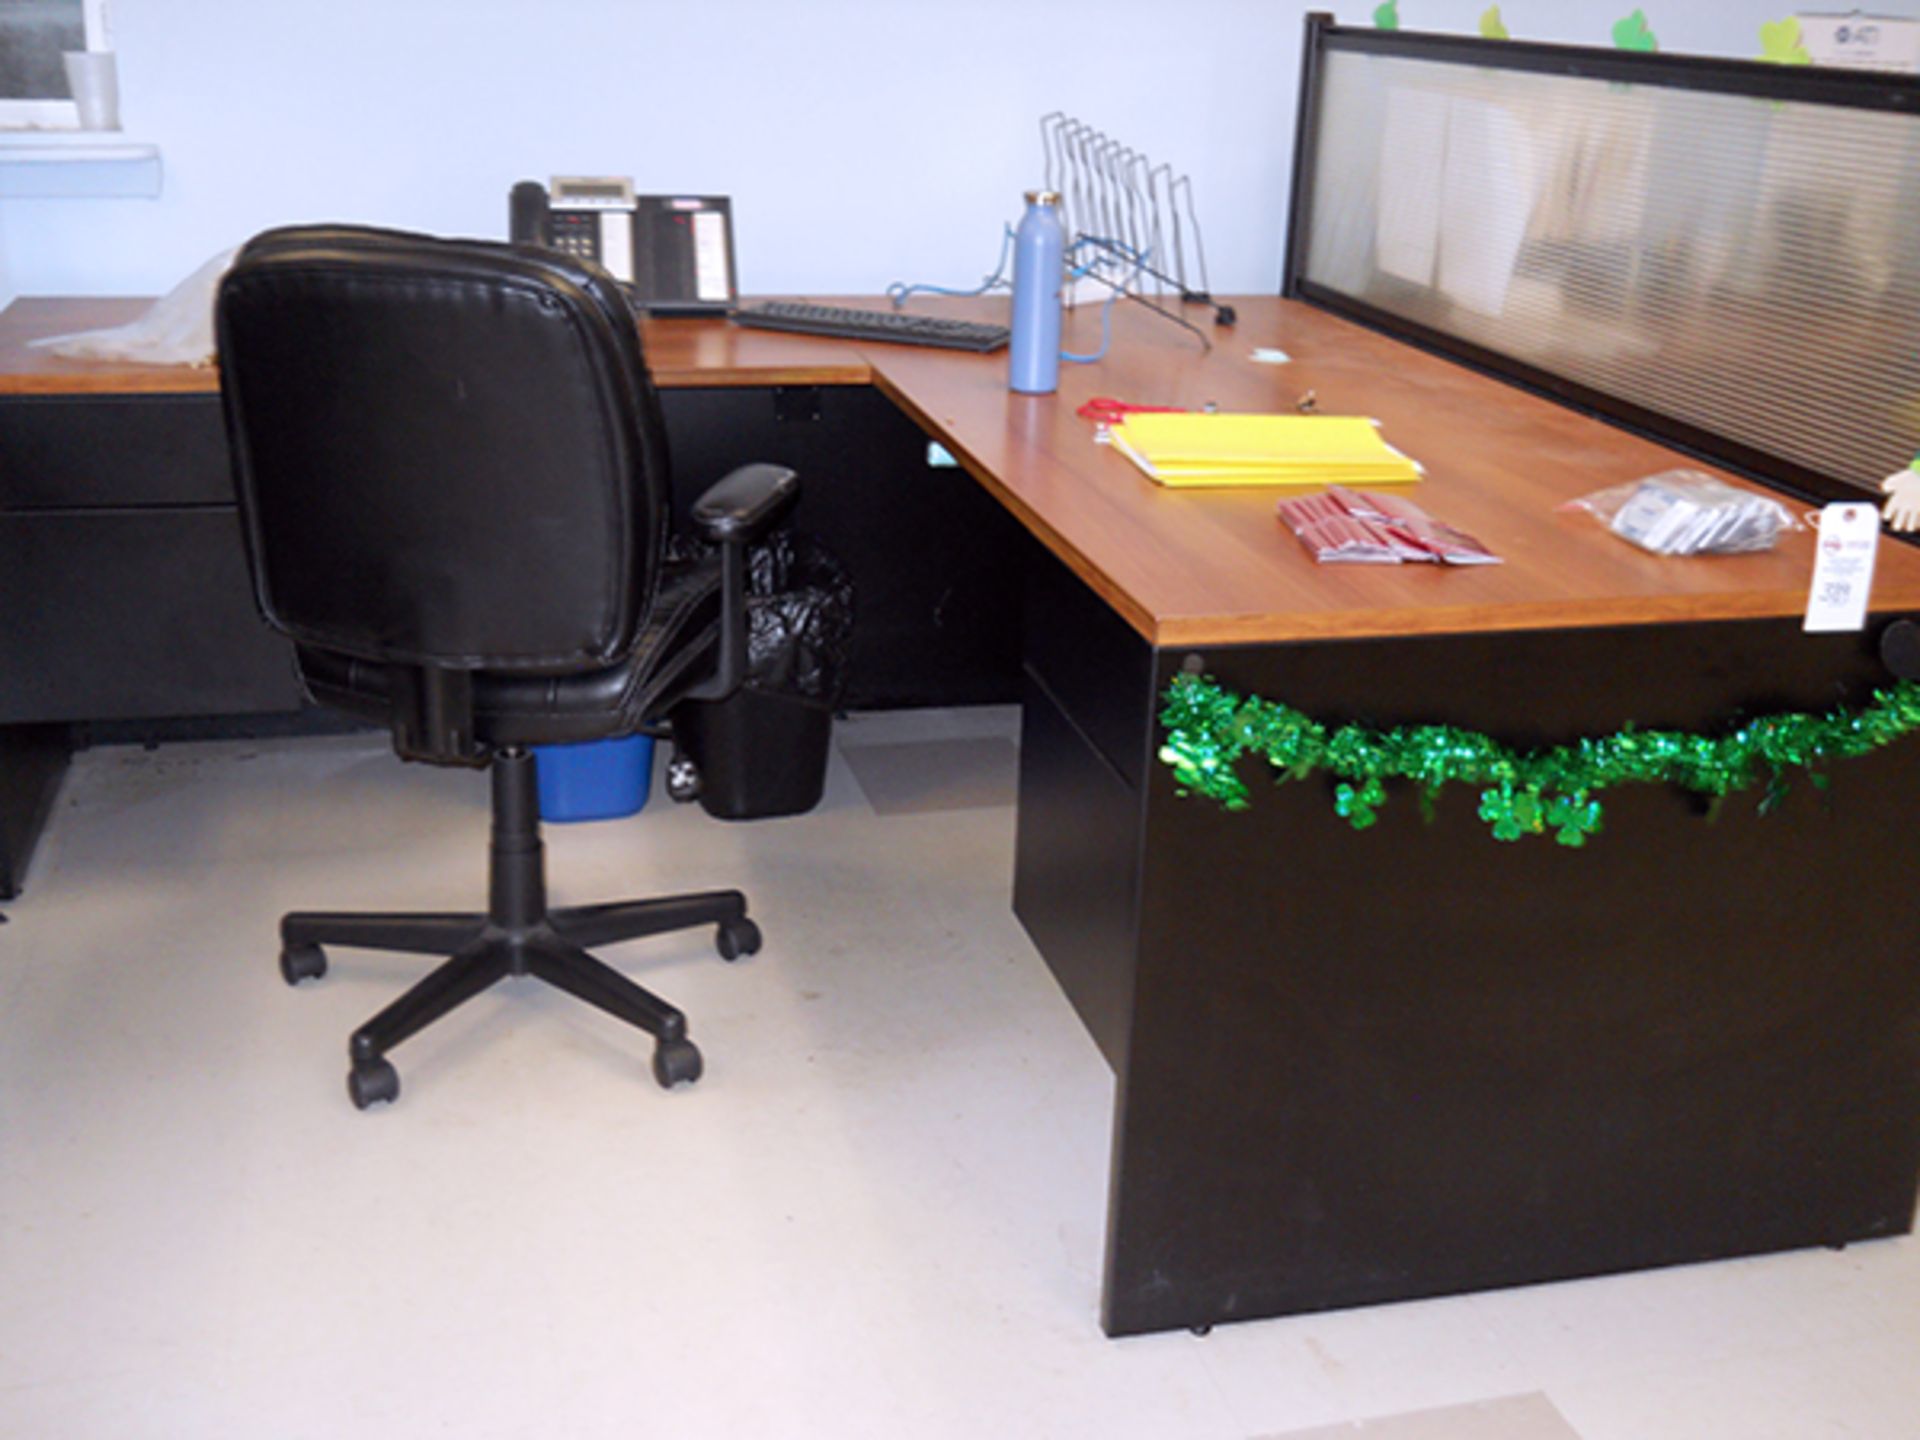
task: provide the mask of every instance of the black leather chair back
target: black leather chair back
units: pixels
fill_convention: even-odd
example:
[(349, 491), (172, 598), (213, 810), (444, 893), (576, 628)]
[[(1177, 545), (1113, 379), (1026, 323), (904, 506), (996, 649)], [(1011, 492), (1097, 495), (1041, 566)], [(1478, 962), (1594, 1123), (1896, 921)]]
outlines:
[(270, 624), (303, 645), (387, 665), (436, 669), (564, 672), (609, 663), (625, 654), (651, 605), (666, 536), (668, 473), (660, 414), (630, 313), (610, 278), (549, 252), (330, 225), (270, 231), (247, 246), (219, 287), (217, 329), (227, 426), (258, 605)]

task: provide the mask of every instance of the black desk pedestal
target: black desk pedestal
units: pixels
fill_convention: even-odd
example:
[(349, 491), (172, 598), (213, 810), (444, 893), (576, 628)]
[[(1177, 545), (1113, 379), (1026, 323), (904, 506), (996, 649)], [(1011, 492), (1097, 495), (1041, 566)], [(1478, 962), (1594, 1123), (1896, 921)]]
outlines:
[[(1334, 813), (1325, 777), (1275, 788), (1247, 761), (1254, 804), (1240, 814), (1177, 793), (1157, 760), (1157, 696), (1186, 657), (1095, 624), (1109, 651), (1071, 661), (1030, 633), (1030, 691), (1022, 759), (1016, 908), (1118, 1074), (1103, 1324), (1118, 1335), (1901, 1234), (1912, 1227), (1920, 1152), (1920, 900), (1911, 839), (1920, 811), (1920, 741), (1833, 766), (1827, 792), (1800, 780), (1781, 809), (1761, 817), (1754, 793), (1730, 798), (1716, 817), (1672, 788), (1637, 786), (1606, 793), (1606, 829), (1583, 849), (1493, 839), (1466, 787), (1447, 790), (1429, 822), (1412, 790), (1395, 791), (1374, 829), (1356, 832)], [(1863, 637), (1804, 637), (1791, 621), (1208, 650), (1204, 667), (1230, 689), (1284, 700), (1323, 720), (1466, 725), (1527, 746), (1637, 725), (1717, 732), (1744, 711), (1826, 710), (1887, 681)], [(1098, 601), (1058, 575), (1035, 582), (1051, 621), (1070, 631)]]

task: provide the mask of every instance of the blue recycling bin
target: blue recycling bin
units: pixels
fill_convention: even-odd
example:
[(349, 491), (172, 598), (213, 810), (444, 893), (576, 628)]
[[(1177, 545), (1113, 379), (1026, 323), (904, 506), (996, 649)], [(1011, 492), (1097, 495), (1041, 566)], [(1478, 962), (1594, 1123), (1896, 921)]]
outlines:
[(625, 817), (636, 813), (644, 806), (649, 792), (654, 742), (650, 736), (638, 735), (597, 741), (534, 747), (541, 818), (557, 823)]

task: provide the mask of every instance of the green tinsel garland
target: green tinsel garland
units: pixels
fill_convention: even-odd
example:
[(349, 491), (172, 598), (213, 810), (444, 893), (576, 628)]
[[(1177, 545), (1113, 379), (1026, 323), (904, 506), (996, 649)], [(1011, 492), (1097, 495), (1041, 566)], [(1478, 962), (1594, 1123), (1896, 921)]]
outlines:
[(1602, 827), (1601, 790), (1624, 783), (1667, 783), (1717, 799), (1765, 780), (1769, 789), (1761, 808), (1767, 811), (1784, 795), (1788, 771), (1804, 769), (1816, 785), (1826, 780), (1811, 768), (1822, 760), (1863, 755), (1920, 729), (1920, 683), (1902, 680), (1858, 710), (1841, 707), (1824, 716), (1792, 712), (1749, 720), (1725, 736), (1627, 729), (1538, 752), (1518, 752), (1480, 732), (1448, 726), (1417, 726), (1378, 731), (1355, 725), (1330, 728), (1281, 703), (1235, 695), (1205, 677), (1184, 674), (1171, 682), (1160, 719), (1168, 731), (1158, 757), (1173, 770), (1182, 793), (1198, 792), (1234, 811), (1248, 807), (1248, 789), (1233, 767), (1246, 753), (1262, 754), (1284, 782), (1324, 769), (1336, 777), (1335, 810), (1357, 830), (1374, 824), (1389, 779), (1408, 779), (1421, 786), (1429, 801), (1449, 781), (1482, 786), (1479, 813), (1497, 839), (1511, 841), (1552, 830), (1560, 844), (1578, 847)]

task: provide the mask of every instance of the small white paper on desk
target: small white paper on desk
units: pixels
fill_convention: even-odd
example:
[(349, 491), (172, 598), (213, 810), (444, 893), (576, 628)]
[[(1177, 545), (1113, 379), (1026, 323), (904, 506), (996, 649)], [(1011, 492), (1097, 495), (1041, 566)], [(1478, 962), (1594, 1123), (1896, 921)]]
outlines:
[(1803, 631), (1810, 633), (1858, 631), (1864, 629), (1879, 535), (1879, 510), (1873, 503), (1828, 503), (1820, 512), (1815, 561)]

